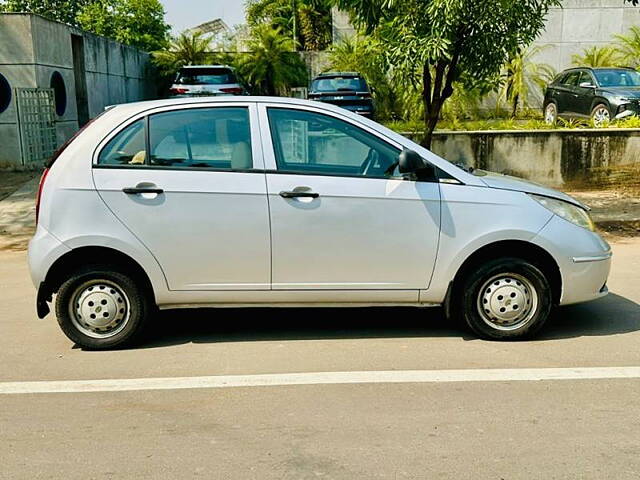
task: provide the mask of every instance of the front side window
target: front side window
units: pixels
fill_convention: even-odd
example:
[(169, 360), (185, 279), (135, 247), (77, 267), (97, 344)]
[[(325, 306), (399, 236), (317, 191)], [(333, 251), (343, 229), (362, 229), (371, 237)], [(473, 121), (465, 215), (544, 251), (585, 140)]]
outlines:
[(292, 109), (268, 108), (268, 115), (278, 170), (290, 173), (387, 178), (393, 176), (400, 151), (377, 137), (349, 123), (327, 115)]
[(576, 86), (578, 85), (578, 81), (580, 77), (580, 71), (575, 71), (570, 73), (565, 77), (565, 78), (563, 82), (564, 85), (571, 86)]

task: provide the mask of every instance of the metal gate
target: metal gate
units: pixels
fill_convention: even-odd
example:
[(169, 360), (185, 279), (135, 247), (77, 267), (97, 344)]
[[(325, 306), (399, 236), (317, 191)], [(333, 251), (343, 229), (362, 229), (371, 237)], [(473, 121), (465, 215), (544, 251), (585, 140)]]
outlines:
[(54, 93), (53, 89), (35, 88), (15, 88), (15, 95), (17, 102), (18, 124), (20, 139), (22, 164), (37, 162), (42, 162), (51, 157), (57, 147), (57, 140), (55, 124)]

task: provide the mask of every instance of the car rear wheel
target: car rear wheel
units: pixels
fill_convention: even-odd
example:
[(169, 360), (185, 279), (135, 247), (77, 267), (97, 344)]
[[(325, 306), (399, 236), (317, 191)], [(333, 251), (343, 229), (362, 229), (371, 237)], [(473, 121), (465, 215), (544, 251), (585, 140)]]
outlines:
[(542, 271), (534, 265), (522, 259), (506, 257), (493, 260), (471, 272), (463, 282), (462, 289), (462, 316), (469, 327), (482, 338), (498, 340), (510, 340), (521, 339), (532, 336), (540, 330), (548, 318), (551, 310), (552, 298), (550, 285)]
[(599, 104), (592, 110), (591, 117), (593, 122), (596, 126), (600, 126), (607, 123), (611, 121), (611, 116), (609, 110), (607, 106), (603, 104)]
[(550, 125), (555, 125), (557, 121), (558, 116), (558, 112), (557, 107), (555, 103), (551, 102), (546, 106), (544, 114), (545, 122)]
[(129, 274), (116, 268), (105, 265), (95, 265), (86, 267), (73, 273), (61, 286), (56, 297), (56, 314), (60, 327), (68, 338), (82, 347), (90, 349), (107, 349), (121, 347), (131, 343), (139, 336), (152, 309), (150, 297), (146, 289)]

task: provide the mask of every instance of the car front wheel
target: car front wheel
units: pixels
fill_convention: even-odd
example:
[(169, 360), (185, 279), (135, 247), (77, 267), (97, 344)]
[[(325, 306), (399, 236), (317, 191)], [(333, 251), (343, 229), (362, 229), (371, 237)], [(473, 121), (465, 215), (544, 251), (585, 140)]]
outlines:
[(95, 265), (86, 267), (73, 273), (60, 287), (56, 299), (56, 314), (59, 325), (68, 338), (82, 347), (95, 350), (121, 347), (131, 343), (139, 336), (152, 309), (150, 296), (141, 282), (125, 271), (106, 265)]
[(470, 273), (464, 281), (462, 287), (462, 316), (469, 327), (482, 338), (498, 340), (512, 340), (530, 337), (540, 330), (549, 316), (552, 305), (551, 289), (547, 279), (541, 270), (534, 265), (522, 259), (507, 257), (493, 260)]
[(601, 126), (611, 121), (611, 116), (609, 110), (606, 105), (602, 104), (598, 104), (592, 111), (591, 116), (593, 123), (597, 126)]

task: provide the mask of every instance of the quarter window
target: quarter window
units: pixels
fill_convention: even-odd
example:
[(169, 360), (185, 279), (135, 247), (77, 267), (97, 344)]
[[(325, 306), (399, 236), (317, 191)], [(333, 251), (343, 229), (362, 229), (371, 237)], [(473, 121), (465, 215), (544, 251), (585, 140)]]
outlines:
[(152, 115), (149, 121), (150, 165), (180, 167), (196, 167), (239, 170), (252, 168), (251, 144), (248, 109), (241, 107), (229, 108), (206, 108), (174, 111)]
[(351, 124), (327, 115), (292, 109), (270, 108), (268, 114), (278, 170), (286, 172), (325, 175), (356, 176), (379, 178), (391, 177), (398, 158), (399, 150), (378, 138)]
[(144, 120), (142, 119), (133, 123), (124, 129), (111, 139), (101, 152), (98, 159), (98, 164), (113, 165), (140, 165), (144, 164), (146, 160), (145, 143), (145, 129)]

